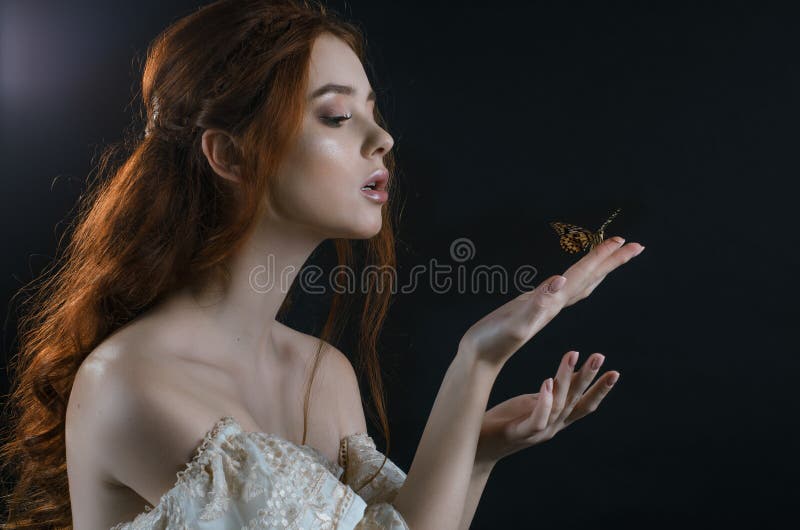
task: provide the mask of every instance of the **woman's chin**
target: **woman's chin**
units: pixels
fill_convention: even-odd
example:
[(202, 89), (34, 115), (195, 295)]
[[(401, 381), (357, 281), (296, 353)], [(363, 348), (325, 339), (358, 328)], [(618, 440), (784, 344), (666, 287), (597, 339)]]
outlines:
[(355, 236), (354, 239), (370, 239), (378, 235), (381, 229), (381, 225), (379, 225), (367, 230), (362, 230), (359, 235)]
[(361, 223), (358, 227), (353, 226), (351, 239), (370, 239), (379, 234), (382, 227), (382, 221), (379, 217), (376, 222), (369, 222)]
[(383, 222), (381, 208), (377, 208), (373, 206), (370, 211), (352, 212), (354, 214), (358, 213), (358, 215), (353, 215), (350, 219), (350, 226), (352, 234), (351, 239), (370, 239), (376, 236), (381, 230)]
[(326, 239), (352, 239), (356, 240), (361, 239), (370, 239), (379, 234), (383, 224), (377, 223), (368, 224), (350, 225), (346, 227), (340, 227), (337, 229), (330, 228), (326, 230), (321, 231), (326, 234)]

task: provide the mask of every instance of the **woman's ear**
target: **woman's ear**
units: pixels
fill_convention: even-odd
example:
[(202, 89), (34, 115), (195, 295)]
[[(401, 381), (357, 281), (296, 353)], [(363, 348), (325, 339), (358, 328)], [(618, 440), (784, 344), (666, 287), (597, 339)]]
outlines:
[(241, 181), (240, 166), (230, 164), (231, 152), (236, 150), (236, 144), (229, 134), (219, 129), (207, 129), (202, 133), (201, 143), (202, 149), (212, 169), (221, 177), (238, 183)]

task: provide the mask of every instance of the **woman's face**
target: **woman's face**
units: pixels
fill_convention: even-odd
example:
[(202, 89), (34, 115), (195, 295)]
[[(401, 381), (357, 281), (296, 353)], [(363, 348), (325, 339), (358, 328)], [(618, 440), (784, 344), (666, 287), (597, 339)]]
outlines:
[[(271, 204), (270, 213), (279, 219), (309, 230), (324, 238), (340, 238), (363, 239), (373, 237), (381, 228), (383, 203), (369, 198), (361, 189), (375, 170), (385, 168), (383, 158), (393, 145), (394, 139), (374, 121), (374, 98), (370, 84), (360, 60), (345, 42), (328, 33), (324, 33), (315, 40), (310, 59), (307, 106), (299, 136), (280, 165), (275, 201)], [(319, 91), (328, 84), (353, 87), (351, 92), (346, 89)]]

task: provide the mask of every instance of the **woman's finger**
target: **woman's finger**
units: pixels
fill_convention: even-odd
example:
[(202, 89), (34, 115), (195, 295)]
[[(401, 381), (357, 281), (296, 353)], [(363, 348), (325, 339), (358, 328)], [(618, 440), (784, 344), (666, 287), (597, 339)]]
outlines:
[(611, 371), (604, 374), (599, 378), (583, 396), (576, 405), (571, 413), (564, 421), (565, 426), (579, 419), (596, 410), (602, 401), (608, 394), (615, 384), (619, 377), (619, 373), (615, 371)]
[(633, 242), (622, 246), (610, 254), (598, 264), (595, 270), (596, 276), (603, 278), (612, 271), (625, 263), (642, 252), (644, 248), (641, 244)]
[(553, 424), (559, 419), (561, 412), (565, 406), (575, 367), (579, 356), (579, 352), (574, 350), (568, 352), (563, 356), (557, 373), (554, 380), (553, 400), (549, 422), (549, 424)]
[(581, 367), (579, 371), (573, 374), (565, 406), (558, 419), (563, 420), (571, 414), (572, 410), (581, 398), (584, 392), (601, 367), (605, 357), (599, 353), (594, 353), (588, 357)]
[(641, 253), (644, 247), (638, 243), (632, 243), (624, 244), (625, 240), (618, 235), (605, 240), (593, 249), (566, 271), (563, 275), (576, 281), (575, 288), (580, 289), (581, 285), (588, 286), (581, 298), (586, 296), (612, 271)]
[(618, 250), (625, 242), (624, 238), (619, 236), (615, 236), (605, 240), (591, 250), (584, 256), (565, 271), (562, 275), (568, 278), (572, 277), (578, 279), (584, 278), (595, 272), (605, 260)]
[(515, 438), (523, 438), (528, 437), (546, 429), (548, 425), (548, 421), (553, 400), (552, 389), (553, 379), (549, 378), (542, 383), (536, 405), (531, 415), (515, 425), (514, 430)]

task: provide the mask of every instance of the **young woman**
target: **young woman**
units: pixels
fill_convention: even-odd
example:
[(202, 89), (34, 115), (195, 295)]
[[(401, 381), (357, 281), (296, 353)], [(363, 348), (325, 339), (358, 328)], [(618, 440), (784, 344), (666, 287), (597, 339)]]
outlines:
[[(589, 295), (605, 276), (645, 248), (614, 237), (602, 243), (565, 272), (516, 297), (471, 326), (457, 345), (407, 475), (388, 458), (389, 439), (375, 346), (392, 289), (373, 284), (363, 293), (357, 371), (347, 356), (333, 346), (345, 322), (350, 297), (336, 293), (319, 340), (279, 322), (288, 304), (286, 285), (320, 243), (332, 239), (341, 265), (395, 265), (392, 231), (393, 139), (386, 131), (364, 68), (364, 44), (358, 29), (319, 6), (291, 0), (223, 0), (207, 5), (170, 26), (149, 49), (141, 87), (147, 118), (144, 137), (119, 147), (125, 155), (117, 166), (110, 150), (99, 169), (109, 176), (88, 195), (60, 267), (38, 289), (32, 310), (20, 328), (20, 355), (11, 402), (14, 411), (2, 455), (17, 479), (10, 496), (7, 528), (145, 529), (164, 528), (385, 528), (422, 530), (468, 528), (490, 471), (501, 458), (547, 439), (597, 407), (620, 374), (607, 371), (590, 387), (604, 356), (595, 353), (576, 371), (578, 352), (566, 352), (557, 371), (539, 390), (485, 410), (494, 380), (506, 361), (564, 308)], [(365, 372), (387, 445), (386, 454), (379, 452), (368, 433), (358, 380)], [(263, 288), (264, 272), (275, 285)]]

